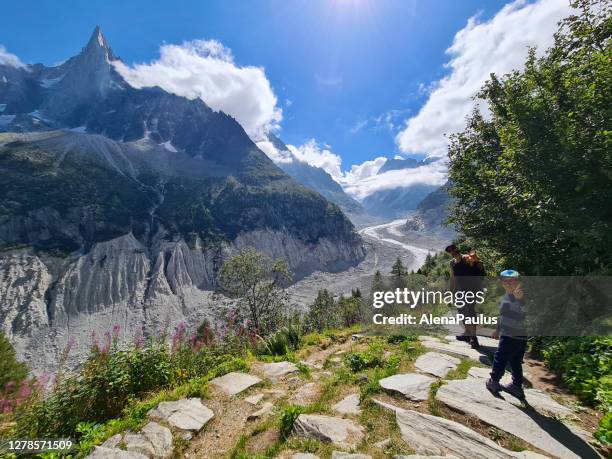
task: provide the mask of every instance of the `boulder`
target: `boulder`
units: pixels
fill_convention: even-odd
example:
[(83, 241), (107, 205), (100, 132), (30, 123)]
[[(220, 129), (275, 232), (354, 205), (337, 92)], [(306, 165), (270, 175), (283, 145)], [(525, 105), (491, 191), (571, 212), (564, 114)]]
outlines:
[(200, 398), (191, 398), (170, 402), (162, 402), (154, 409), (149, 412), (149, 417), (163, 420), (176, 429), (196, 432), (201, 430), (205, 424), (213, 418), (214, 414), (212, 410), (202, 404)]
[(232, 396), (240, 393), (252, 386), (261, 382), (261, 379), (255, 376), (239, 372), (232, 372), (216, 378), (210, 381), (211, 384), (219, 389), (226, 394)]
[(486, 390), (483, 379), (467, 378), (469, 379), (450, 381), (438, 390), (436, 396), (437, 400), (458, 411), (475, 417), (488, 424), (520, 438), (541, 450), (553, 456), (567, 458), (595, 458), (599, 457), (589, 444), (584, 441), (576, 430), (553, 418), (547, 417), (532, 409), (521, 408), (514, 397), (503, 393), (498, 398)]
[(418, 357), (415, 363), (415, 367), (422, 372), (428, 373), (441, 378), (445, 377), (450, 371), (455, 369), (460, 362), (460, 359), (449, 355), (436, 352), (428, 352)]
[(332, 406), (333, 410), (341, 414), (350, 415), (356, 415), (360, 414), (360, 398), (359, 394), (350, 394), (345, 397), (339, 402)]
[(316, 415), (300, 414), (296, 420), (293, 427), (293, 433), (298, 437), (315, 439), (323, 442), (332, 443), (342, 448), (349, 449), (355, 448), (364, 437), (364, 428), (350, 420), (346, 419), (322, 415)]
[(401, 393), (407, 398), (414, 401), (421, 401), (426, 400), (429, 396), (429, 387), (435, 382), (435, 378), (424, 375), (413, 373), (407, 373), (405, 374), (398, 374), (379, 380), (379, 383), (381, 387), (387, 390)]

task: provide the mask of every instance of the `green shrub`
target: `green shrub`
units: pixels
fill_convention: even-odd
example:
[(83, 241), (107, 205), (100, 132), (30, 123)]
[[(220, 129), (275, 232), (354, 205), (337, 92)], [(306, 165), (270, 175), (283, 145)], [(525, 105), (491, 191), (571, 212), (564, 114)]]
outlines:
[(283, 410), (282, 414), (280, 418), (280, 422), (279, 426), (281, 435), (283, 438), (287, 438), (291, 433), (295, 421), (299, 415), (305, 412), (305, 407), (298, 405), (291, 405)]
[(382, 360), (377, 356), (370, 352), (367, 351), (363, 352), (357, 352), (351, 353), (346, 356), (344, 360), (345, 365), (353, 372), (358, 372), (363, 370), (369, 368), (380, 366)]
[(299, 328), (295, 325), (289, 325), (281, 328), (259, 343), (256, 350), (257, 353), (262, 355), (281, 356), (288, 354), (291, 351), (298, 349), (300, 342), (300, 335)]
[(418, 337), (414, 335), (392, 334), (387, 337), (387, 342), (390, 344), (395, 344), (400, 343), (406, 341), (411, 342), (418, 341)]
[(612, 445), (612, 411), (610, 411), (605, 414), (601, 420), (599, 425), (599, 429), (594, 434), (595, 438), (600, 442), (605, 445)]

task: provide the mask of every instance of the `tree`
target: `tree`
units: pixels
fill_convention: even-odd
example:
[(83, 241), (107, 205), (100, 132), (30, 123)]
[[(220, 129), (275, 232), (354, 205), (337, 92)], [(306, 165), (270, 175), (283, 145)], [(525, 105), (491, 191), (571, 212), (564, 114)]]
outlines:
[(561, 22), (552, 47), (538, 59), (531, 49), (523, 71), (516, 71), (502, 77), (493, 75), (477, 96), (487, 104), (490, 114), (485, 117), (476, 109), (468, 119), (466, 130), (453, 136), (449, 147), (451, 192), (455, 199), (450, 219), (481, 253), (488, 253), (498, 266), (512, 266), (530, 275), (563, 275), (612, 272), (612, 261), (609, 256), (612, 243), (612, 68), (610, 60), (612, 53), (612, 16), (609, 1), (582, 0), (572, 3), (576, 13)]
[(396, 288), (402, 287), (404, 283), (404, 279), (405, 279), (407, 275), (407, 271), (399, 257), (397, 257), (396, 261), (393, 265), (391, 271), (391, 275), (393, 276), (393, 280)]
[(332, 295), (325, 289), (318, 291), (317, 297), (311, 306), (308, 313), (306, 322), (310, 329), (319, 331), (336, 326), (338, 320)]
[(373, 292), (380, 291), (384, 291), (385, 289), (384, 281), (382, 275), (379, 270), (377, 270), (373, 278), (372, 282), (371, 291)]
[(15, 352), (11, 344), (1, 331), (0, 334), (0, 391), (2, 391), (8, 383), (13, 383), (14, 387), (18, 387), (20, 382), (27, 376), (28, 370), (25, 364), (17, 361)]
[(248, 249), (227, 260), (222, 267), (219, 278), (220, 287), (223, 292), (238, 300), (235, 310), (238, 319), (246, 322), (249, 328), (262, 335), (274, 330), (279, 324), (282, 318), (284, 307), (287, 303), (287, 295), (283, 287), (291, 280), (291, 274), (285, 262), (281, 260), (274, 260), (252, 249)]

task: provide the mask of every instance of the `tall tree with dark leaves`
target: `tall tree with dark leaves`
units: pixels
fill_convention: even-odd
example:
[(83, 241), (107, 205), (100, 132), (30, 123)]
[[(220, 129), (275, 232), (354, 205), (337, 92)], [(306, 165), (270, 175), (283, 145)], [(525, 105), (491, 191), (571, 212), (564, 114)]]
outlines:
[(493, 75), (478, 95), (490, 109), (487, 117), (477, 110), (468, 118), (466, 130), (453, 136), (449, 147), (451, 194), (456, 198), (451, 219), (465, 236), (500, 265), (509, 265), (532, 275), (562, 275), (612, 272), (612, 262), (609, 255), (612, 244), (612, 80), (612, 7), (608, 1), (582, 0), (572, 3), (576, 13), (560, 22), (553, 46), (538, 58), (532, 48), (523, 69), (501, 77)]

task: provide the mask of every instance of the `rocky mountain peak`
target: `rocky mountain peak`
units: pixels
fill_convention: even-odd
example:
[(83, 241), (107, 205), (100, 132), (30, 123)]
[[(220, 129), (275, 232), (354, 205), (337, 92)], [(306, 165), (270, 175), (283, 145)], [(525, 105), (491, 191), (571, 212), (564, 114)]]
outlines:
[(81, 54), (97, 55), (102, 56), (109, 62), (118, 59), (113, 53), (100, 27), (101, 26), (96, 26), (93, 31), (88, 42), (87, 42), (86, 46), (82, 48)]

